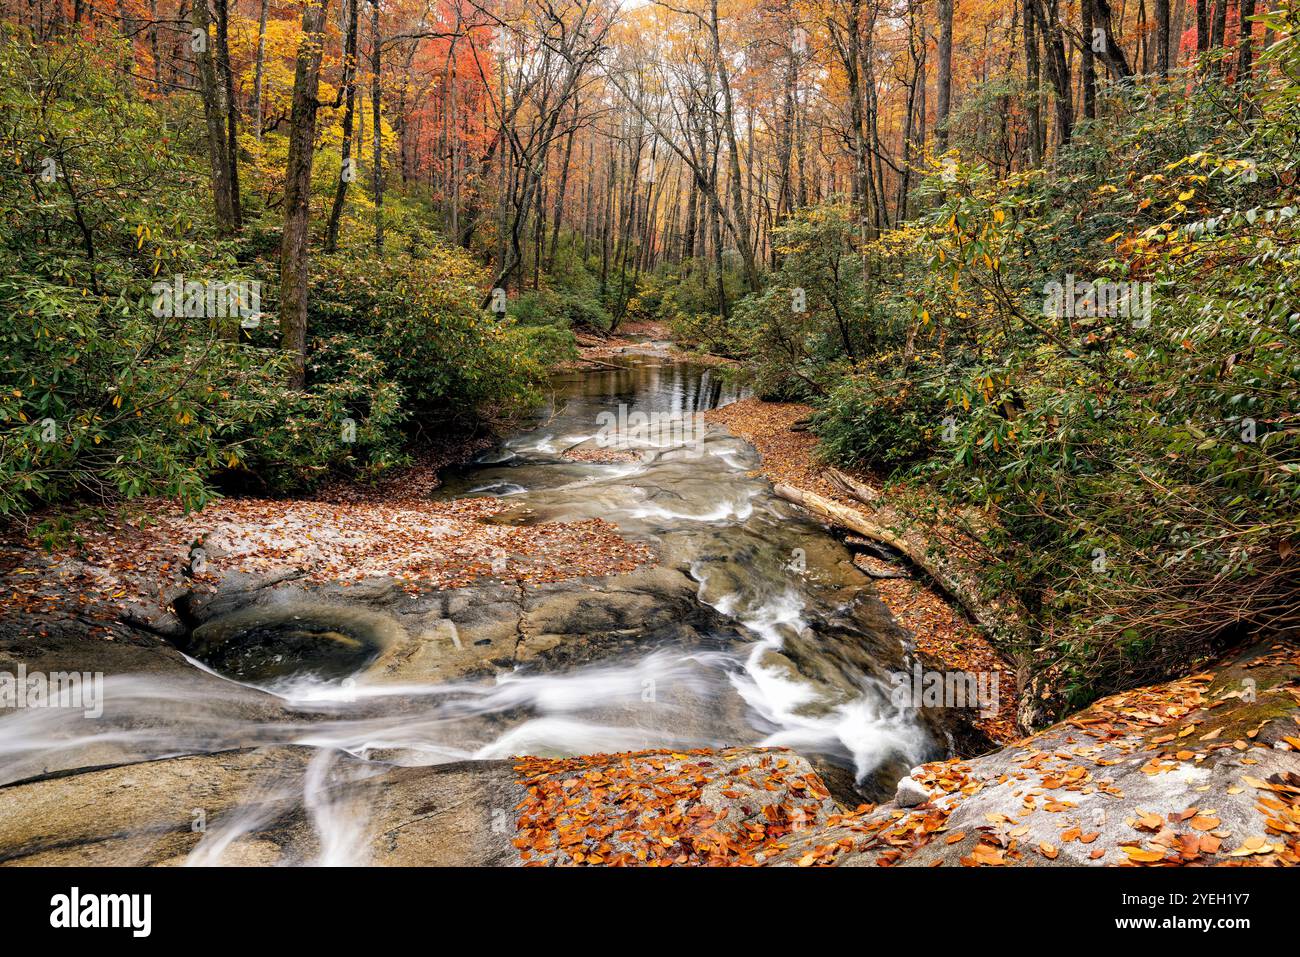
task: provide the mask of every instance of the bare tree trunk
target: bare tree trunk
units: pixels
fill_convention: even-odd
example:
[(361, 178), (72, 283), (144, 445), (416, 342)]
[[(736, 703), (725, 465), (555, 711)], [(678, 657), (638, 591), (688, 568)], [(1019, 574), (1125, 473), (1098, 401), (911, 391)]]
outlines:
[(154, 86), (154, 93), (162, 94), (162, 79), (161, 60), (158, 30), (158, 0), (149, 0), (150, 20), (149, 38), (151, 55), (153, 60)]
[(238, 110), (235, 98), (234, 77), (229, 55), (228, 28), (229, 21), (228, 0), (215, 0), (216, 19), (217, 65), (220, 75), (217, 80), (223, 85), (226, 122), (227, 147), (225, 156), (230, 184), (233, 223), (236, 230), (242, 228), (242, 216), (238, 169)]
[(1080, 66), (1083, 114), (1086, 119), (1096, 119), (1096, 78), (1094, 44), (1094, 10), (1089, 0), (1085, 0), (1081, 4), (1082, 45)]
[(1072, 138), (1074, 116), (1070, 65), (1065, 56), (1064, 34), (1059, 16), (1058, 0), (1034, 0), (1032, 8), (1037, 20), (1038, 32), (1043, 36), (1043, 47), (1046, 52), (1046, 64), (1049, 80), (1054, 88), (1057, 137), (1058, 147), (1068, 144)]
[(724, 132), (727, 138), (728, 150), (730, 191), (738, 243), (746, 278), (747, 287), (751, 290), (757, 290), (759, 283), (748, 213), (744, 200), (739, 157), (739, 149), (736, 136), (733, 98), (727, 69), (721, 50), (718, 14), (718, 0), (710, 0), (710, 24), (713, 46), (714, 64), (722, 95)]
[(373, 196), (375, 209), (374, 240), (376, 249), (382, 250), (384, 242), (383, 205), (384, 184), (383, 175), (381, 90), (381, 64), (382, 42), (380, 31), (379, 0), (371, 0), (372, 7), (371, 22), (372, 43), (371, 56), (372, 79), (371, 84), (371, 107), (373, 126), (372, 159), (373, 171)]
[(1174, 0), (1170, 26), (1170, 48), (1169, 67), (1171, 72), (1179, 68), (1182, 42), (1187, 17), (1186, 0)]
[(1228, 0), (1217, 0), (1212, 23), (1210, 45), (1215, 49), (1222, 47), (1225, 41), (1226, 27), (1226, 19)]
[(939, 24), (937, 93), (936, 108), (936, 139), (940, 153), (948, 148), (949, 137), (947, 125), (951, 105), (953, 24), (954, 14), (954, 0), (939, 0), (938, 5)]
[[(1099, 47), (1095, 51), (1097, 55), (1107, 67), (1113, 76), (1119, 79), (1125, 79), (1133, 76), (1133, 70), (1113, 30), (1110, 0), (1083, 0), (1084, 9), (1090, 8), (1092, 26), (1102, 31)], [(1091, 43), (1092, 33), (1091, 29), (1085, 37), (1085, 52), (1095, 45)]]
[(553, 223), (547, 262), (549, 271), (554, 269), (564, 203), (566, 196), (574, 142), (579, 122), (579, 99), (575, 96), (573, 111), (573, 124), (568, 133), (553, 212)]
[(263, 114), (263, 96), (266, 32), (269, 4), (269, 0), (261, 0), (259, 24), (255, 63), (254, 86), (254, 130), (256, 138), (260, 142), (262, 136)]
[(1237, 78), (1239, 82), (1245, 81), (1251, 73), (1253, 53), (1252, 46), (1252, 33), (1254, 24), (1249, 18), (1255, 16), (1256, 0), (1240, 0), (1240, 30), (1238, 44)]
[(285, 214), (281, 248), (280, 328), (282, 348), (292, 354), (291, 388), (302, 388), (305, 381), (309, 242), (310, 187), (320, 71), (324, 38), (325, 0), (309, 0), (303, 12), (302, 28), (303, 36), (299, 44), (291, 109), (284, 203)]
[(1044, 151), (1041, 100), (1041, 73), (1037, 32), (1037, 20), (1031, 9), (1036, 0), (1023, 0), (1022, 7), (1024, 45), (1026, 61), (1027, 111), (1029, 166), (1036, 166), (1041, 163)]
[(326, 253), (333, 253), (337, 248), (341, 217), (345, 204), (348, 185), (354, 177), (352, 150), (357, 67), (358, 25), (359, 12), (357, 0), (345, 0), (347, 21), (343, 68), (343, 80), (345, 104), (342, 121), (341, 164), (340, 173), (328, 222), (324, 247)]
[(1155, 0), (1156, 36), (1156, 67), (1162, 77), (1168, 77), (1172, 68), (1171, 21), (1170, 0)]
[(211, 22), (206, 0), (195, 0), (191, 7), (191, 23), (196, 33), (196, 41), (202, 48), (195, 51), (201, 95), (205, 116), (212, 189), (214, 196), (217, 228), (220, 233), (229, 235), (238, 229), (238, 220), (234, 201), (230, 162), (228, 157), (229, 141), (225, 83), (218, 78), (213, 49)]

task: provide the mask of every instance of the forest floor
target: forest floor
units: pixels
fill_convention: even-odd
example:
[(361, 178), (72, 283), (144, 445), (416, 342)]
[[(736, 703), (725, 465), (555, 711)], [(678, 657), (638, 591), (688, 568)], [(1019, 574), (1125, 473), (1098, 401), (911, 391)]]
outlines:
[[(902, 627), (914, 636), (916, 649), (925, 657), (938, 662), (950, 670), (998, 675), (998, 714), (981, 718), (974, 724), (991, 738), (1002, 743), (1016, 738), (1016, 670), (966, 616), (922, 577), (891, 577), (875, 579), (872, 587)], [(828, 498), (848, 508), (859, 510), (862, 505), (831, 484), (816, 457), (817, 438), (809, 431), (796, 431), (794, 427), (813, 413), (810, 406), (793, 403), (772, 403), (752, 397), (706, 413), (707, 419), (727, 426), (732, 433), (752, 443), (763, 458), (759, 473), (775, 483), (782, 483)], [(883, 572), (881, 560), (860, 553), (854, 561), (869, 574)], [(874, 475), (852, 476), (875, 489), (882, 485)]]
[[(336, 481), (305, 498), (234, 497), (218, 499), (190, 514), (175, 501), (145, 498), (95, 512), (60, 510), (29, 516), (26, 522), (0, 530), (0, 595), (10, 613), (39, 621), (78, 619), (89, 624), (88, 635), (111, 639), (122, 616), (147, 621), (182, 591), (211, 592), (230, 572), (270, 576), (290, 572), (306, 583), (351, 585), (372, 577), (390, 577), (409, 593), (466, 586), (488, 578), (506, 582), (548, 582), (628, 572), (657, 560), (651, 547), (624, 539), (615, 526), (599, 518), (576, 522), (517, 525), (497, 521), (503, 513), (520, 514), (508, 502), (492, 497), (431, 501), (441, 469), (473, 457), (491, 442), (473, 440), (426, 453), (416, 464), (372, 485)], [(72, 528), (45, 547), (38, 536), (41, 523), (62, 519)]]

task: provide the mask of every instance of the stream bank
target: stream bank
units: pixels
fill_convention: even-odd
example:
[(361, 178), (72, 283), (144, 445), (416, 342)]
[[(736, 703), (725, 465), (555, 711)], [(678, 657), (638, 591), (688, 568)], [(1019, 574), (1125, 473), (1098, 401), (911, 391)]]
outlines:
[[(744, 397), (708, 368), (681, 364), (654, 342), (638, 345), (617, 368), (559, 374), (553, 402), (519, 430), (431, 485), (415, 483), (400, 498), (343, 495), (284, 502), (231, 498), (189, 517), (146, 502), (145, 520), (86, 531), (79, 549), (51, 554), (10, 546), (5, 583), (16, 597), (0, 631), (0, 667), (31, 674), (76, 669), (103, 676), (103, 710), (93, 716), (65, 707), (10, 709), (0, 718), (0, 806), (11, 810), (2, 852), (12, 861), (112, 858), (111, 846), (148, 863), (262, 859), (273, 844), (284, 863), (379, 862), (372, 839), (386, 821), (372, 812), (374, 787), (497, 773), (492, 763), (526, 754), (541, 760), (666, 748), (672, 753), (788, 747), (841, 805), (882, 800), (917, 762), (989, 746), (964, 709), (905, 706), (892, 699), (891, 677), (910, 668), (912, 640), (892, 619), (843, 545), (752, 475), (760, 462), (751, 445), (705, 420), (704, 413)], [(173, 822), (110, 812), (95, 828), (69, 821), (63, 802), (96, 803), (104, 790), (178, 787), (176, 775), (200, 788), (207, 829), (180, 840)]]
[[(1134, 793), (1183, 840), (1182, 801), (1212, 767), (1267, 771), (1268, 818), (1237, 814), (1221, 846), (1268, 862), (1291, 863), (1294, 810), (1291, 773), (1296, 657), (1274, 648), (1247, 662), (1266, 712), (1231, 740), (1149, 756), (1233, 701), (1233, 686), (1176, 685), (1105, 706), (1121, 718), (1062, 725), (1044, 737), (994, 751), (972, 708), (896, 706), (888, 680), (925, 656), (877, 596), (900, 579), (871, 579), (852, 550), (771, 491), (754, 447), (710, 420), (746, 399), (703, 369), (664, 361), (651, 343), (627, 368), (561, 375), (556, 401), (524, 429), (394, 508), (382, 540), (401, 561), (430, 557), (415, 571), (473, 570), (422, 585), (350, 551), (368, 504), (344, 498), (288, 527), (259, 507), (214, 528), (201, 539), (213, 551), (202, 574), (190, 566), (163, 601), (124, 603), (123, 582), (150, 582), (155, 565), (129, 557), (113, 570), (26, 551), (19, 567), (56, 592), (62, 573), (115, 590), (118, 617), (105, 621), (79, 608), (76, 588), (63, 587), (64, 612), (52, 614), (30, 590), (0, 625), (0, 672), (51, 674), (66, 668), (104, 676), (101, 713), (68, 707), (8, 708), (0, 717), (0, 862), (14, 864), (748, 864), (904, 863), (941, 857), (965, 863), (1046, 863), (1049, 852), (1024, 853), (1024, 834), (1070, 857), (1010, 804), (1062, 789), (1058, 811)], [(568, 565), (549, 581), (526, 550), (538, 528), (582, 528)], [(630, 411), (653, 413), (674, 426), (664, 442), (598, 443), (601, 423), (632, 421)], [(976, 821), (956, 840), (963, 802), (990, 797), (1013, 824), (996, 835)], [(611, 554), (636, 557), (633, 566), (591, 575), (585, 562), (602, 550), (595, 520), (609, 526)], [(165, 555), (184, 561), (189, 530), (158, 522)], [(1127, 861), (1128, 832), (1117, 826), (1099, 845), (1115, 851), (1087, 862)], [(474, 547), (501, 532), (524, 532), (516, 554)], [(1230, 778), (1218, 803), (1244, 806), (1247, 785)], [(264, 565), (226, 543), (267, 542)], [(1028, 777), (1079, 748), (1072, 767)], [(963, 637), (946, 650), (978, 657), (982, 648)], [(684, 421), (702, 428), (681, 440)]]

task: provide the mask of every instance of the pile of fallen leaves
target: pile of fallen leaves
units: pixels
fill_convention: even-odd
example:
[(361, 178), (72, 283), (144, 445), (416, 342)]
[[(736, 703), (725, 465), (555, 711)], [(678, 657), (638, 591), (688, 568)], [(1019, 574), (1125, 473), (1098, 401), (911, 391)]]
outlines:
[[(1212, 690), (1216, 675), (1207, 673), (1111, 696), (1067, 720), (1063, 726), (1078, 730), (1085, 739), (1067, 738), (1066, 747), (1030, 748), (1017, 760), (1019, 770), (990, 784), (1028, 784), (1020, 792), (1023, 810), (1015, 819), (1003, 814), (986, 815), (990, 827), (962, 864), (997, 866), (1020, 860), (1027, 850), (1053, 861), (1060, 854), (1058, 845), (1044, 841), (1026, 847), (1015, 843), (1029, 832), (1027, 817), (1039, 811), (1058, 813), (1077, 809), (1070, 793), (1124, 795), (1103, 772), (1133, 756), (1147, 756), (1139, 771), (1149, 777), (1173, 773), (1214, 759), (1217, 752), (1231, 752), (1242, 766), (1258, 762), (1245, 752), (1264, 743), (1255, 739), (1269, 726), (1274, 750), (1300, 752), (1300, 726), (1293, 735), (1277, 728), (1300, 723), (1300, 714), (1250, 718), (1260, 695), (1279, 696), (1285, 708), (1300, 708), (1300, 685), (1294, 677), (1300, 656), (1293, 646), (1280, 645), (1242, 665), (1243, 674), (1260, 668), (1279, 668), (1293, 676), (1257, 692), (1253, 684)], [(1225, 791), (1230, 797), (1254, 788), (1266, 834), (1233, 835), (1213, 806), (1191, 806), (1161, 813), (1139, 809), (1124, 821), (1134, 836), (1117, 844), (1125, 865), (1254, 864), (1267, 865), (1300, 865), (1300, 772), (1279, 772), (1265, 779), (1245, 773)], [(1100, 835), (1098, 830), (1073, 825), (1062, 830), (1059, 843), (1091, 844)], [(1099, 861), (1109, 849), (1099, 846), (1086, 856)]]
[(509, 507), (499, 499), (483, 497), (442, 502), (409, 499), (352, 501), (240, 499), (218, 500), (199, 512), (187, 514), (173, 503), (157, 500), (133, 503), (120, 515), (78, 528), (79, 541), (50, 553), (14, 534), (0, 542), (0, 577), (10, 612), (27, 612), (43, 620), (62, 611), (108, 622), (131, 604), (163, 608), (178, 588), (212, 588), (230, 572), (265, 575), (284, 572), (303, 582), (352, 584), (371, 578), (394, 578), (408, 591), (461, 587), (485, 578), (517, 582), (546, 582), (628, 572), (655, 559), (649, 546), (624, 540), (615, 526), (598, 518), (578, 522), (507, 525), (487, 521)]
[(798, 831), (823, 824), (835, 808), (823, 783), (802, 759), (784, 750), (729, 749), (680, 751), (662, 750), (561, 759), (519, 758), (515, 768), (529, 794), (519, 805), (518, 836), (513, 843), (527, 865), (753, 866), (785, 846), (781, 839)]
[(752, 398), (732, 403), (705, 413), (706, 420), (724, 425), (733, 433), (754, 445), (764, 461), (759, 472), (773, 481), (791, 485), (849, 505), (855, 505), (825, 479), (824, 470), (814, 457), (818, 438), (809, 431), (793, 431), (793, 427), (809, 417), (814, 410), (809, 406), (795, 403), (778, 403)]
[(577, 462), (603, 464), (628, 463), (641, 461), (643, 457), (641, 453), (630, 450), (596, 447), (580, 447), (565, 450), (561, 453), (561, 457), (567, 460)]
[[(827, 827), (809, 847), (800, 847), (792, 861), (797, 866), (835, 866), (844, 853), (872, 853), (877, 866), (891, 866), (905, 860), (937, 838), (951, 844), (965, 838), (964, 832), (946, 833), (950, 807), (929, 801), (914, 809), (896, 809), (882, 815), (874, 805), (861, 805), (852, 812), (833, 815), (827, 820)], [(973, 779), (968, 766), (958, 761), (929, 763), (914, 771), (913, 776), (935, 795), (959, 794), (969, 797), (981, 789), (982, 783)]]
[(435, 447), (425, 450), (412, 465), (383, 476), (373, 483), (365, 484), (342, 479), (326, 484), (309, 497), (314, 500), (342, 504), (357, 504), (375, 502), (390, 504), (422, 504), (428, 501), (432, 492), (441, 486), (441, 472), (450, 466), (461, 464), (494, 445), (494, 439), (487, 434), (467, 437), (452, 437)]

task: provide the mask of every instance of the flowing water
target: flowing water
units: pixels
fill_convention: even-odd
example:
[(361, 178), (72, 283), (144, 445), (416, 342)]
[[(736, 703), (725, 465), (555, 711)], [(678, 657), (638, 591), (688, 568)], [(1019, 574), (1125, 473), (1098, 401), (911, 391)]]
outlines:
[[(499, 496), (514, 506), (503, 520), (521, 523), (575, 521), (599, 517), (618, 526), (624, 537), (653, 545), (662, 565), (685, 573), (706, 618), (679, 629), (623, 627), (616, 641), (472, 679), (378, 681), (364, 668), (351, 677), (303, 673), (255, 685), (272, 696), (276, 708), (263, 713), (242, 706), (248, 682), (212, 679), (212, 668), (190, 659), (206, 681), (190, 686), (169, 675), (109, 675), (104, 716), (93, 722), (65, 709), (27, 710), (0, 717), (0, 783), (21, 779), (33, 771), (135, 761), (254, 745), (297, 744), (319, 749), (304, 771), (265, 782), (265, 793), (294, 794), (320, 835), (320, 864), (363, 860), (367, 812), (349, 797), (349, 782), (397, 764), (430, 764), (528, 754), (567, 755), (659, 747), (781, 745), (846, 771), (867, 784), (884, 766), (903, 769), (937, 753), (933, 735), (913, 712), (890, 705), (887, 673), (903, 662), (902, 634), (890, 624), (845, 548), (825, 530), (773, 495), (767, 482), (750, 474), (759, 463), (753, 448), (698, 415), (741, 397), (718, 373), (648, 355), (619, 370), (566, 374), (555, 379), (552, 400), (536, 418), (476, 462), (447, 475), (439, 497)], [(191, 864), (219, 863), (227, 846), (257, 828), (264, 804), (252, 802), (208, 831), (188, 858)], [(557, 587), (577, 590), (597, 587), (573, 581)]]

